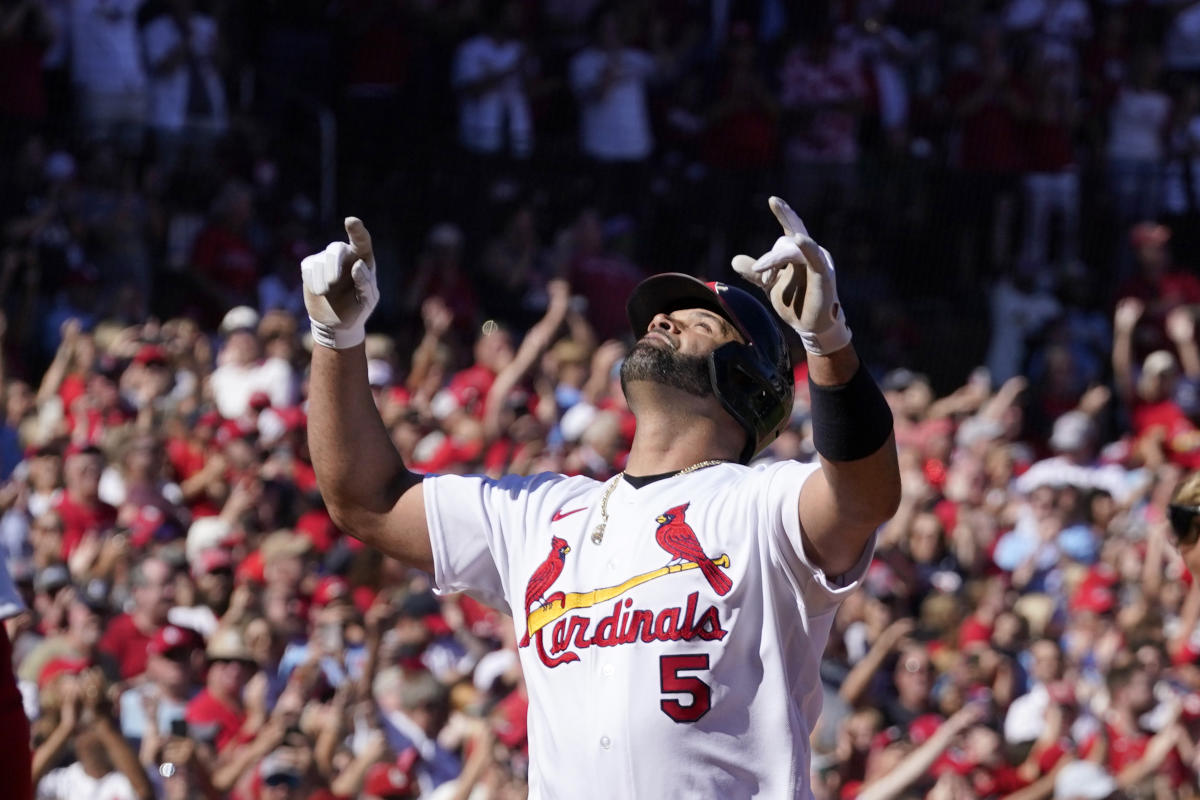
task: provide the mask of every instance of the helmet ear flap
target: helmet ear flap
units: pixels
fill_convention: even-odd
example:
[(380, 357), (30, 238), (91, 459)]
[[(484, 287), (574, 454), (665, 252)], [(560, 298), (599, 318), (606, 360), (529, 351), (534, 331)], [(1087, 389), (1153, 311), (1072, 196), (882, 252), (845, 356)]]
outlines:
[(710, 378), (715, 395), (725, 409), (746, 433), (746, 442), (739, 457), (740, 463), (746, 464), (763, 447), (779, 435), (790, 416), (793, 397), (792, 386), (784, 384), (782, 375), (772, 370), (765, 370), (754, 363), (760, 356), (751, 345), (728, 343), (713, 351), (709, 358)]

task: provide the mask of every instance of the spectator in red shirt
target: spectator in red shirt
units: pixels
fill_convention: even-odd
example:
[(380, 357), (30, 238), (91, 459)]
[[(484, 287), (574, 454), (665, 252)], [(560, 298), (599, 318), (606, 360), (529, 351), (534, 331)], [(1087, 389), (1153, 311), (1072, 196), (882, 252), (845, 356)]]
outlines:
[(779, 100), (782, 111), (783, 152), (787, 169), (787, 191), (798, 213), (815, 229), (829, 229), (821, 222), (832, 213), (846, 210), (855, 202), (858, 188), (859, 123), (868, 92), (858, 51), (836, 46), (833, 25), (827, 24), (809, 32), (807, 40), (785, 54), (779, 73)]
[(1026, 111), (1026, 103), (1013, 76), (1003, 31), (994, 21), (982, 24), (976, 43), (976, 58), (972, 66), (960, 70), (948, 77), (945, 92), (958, 137), (957, 157), (951, 160), (961, 171), (958, 177), (958, 189), (951, 198), (948, 208), (962, 214), (961, 236), (965, 237), (964, 245), (975, 260), (975, 266), (989, 270), (1000, 265), (996, 263), (995, 230), (1008, 222), (996, 219), (1016, 191), (1015, 179), (1024, 162), (1020, 141), (1019, 117)]
[(65, 462), (64, 475), (65, 488), (54, 507), (63, 523), (63, 558), (67, 559), (82, 539), (88, 535), (102, 535), (116, 523), (116, 509), (100, 500), (98, 495), (99, 479), (105, 464), (102, 452), (97, 447), (87, 447), (69, 454)]
[(1200, 431), (1176, 400), (1175, 391), (1179, 381), (1178, 361), (1170, 351), (1157, 350), (1149, 354), (1142, 363), (1140, 371), (1135, 371), (1133, 351), (1134, 330), (1144, 309), (1140, 300), (1130, 297), (1119, 302), (1114, 318), (1114, 336), (1112, 357), (1114, 380), (1118, 393), (1130, 418), (1133, 436), (1137, 445), (1139, 459), (1156, 466), (1166, 459), (1189, 468), (1200, 466)]
[[(1174, 788), (1178, 788), (1182, 777), (1182, 765), (1179, 752), (1172, 747), (1164, 756), (1149, 750), (1152, 735), (1141, 727), (1140, 719), (1156, 705), (1153, 683), (1145, 669), (1135, 662), (1113, 666), (1107, 676), (1110, 704), (1104, 718), (1100, 734), (1081, 748), (1084, 758), (1096, 746), (1103, 746), (1107, 769), (1120, 783), (1128, 785), (1132, 778), (1150, 766), (1151, 771), (1166, 775)], [(1146, 763), (1151, 759), (1159, 763), (1152, 765)], [(1179, 724), (1172, 720), (1168, 727)]]
[(130, 612), (121, 614), (110, 621), (100, 642), (100, 649), (112, 655), (119, 665), (121, 679), (136, 678), (145, 671), (148, 657), (147, 650), (158, 630), (167, 623), (167, 614), (174, 601), (174, 578), (172, 569), (165, 561), (151, 557), (134, 566), (132, 578), (134, 609)]
[(1136, 327), (1134, 340), (1135, 354), (1141, 357), (1154, 350), (1170, 346), (1166, 330), (1166, 321), (1171, 311), (1178, 307), (1200, 303), (1200, 278), (1174, 264), (1169, 247), (1172, 233), (1166, 226), (1148, 221), (1134, 225), (1128, 236), (1136, 264), (1136, 273), (1122, 284), (1117, 293), (1118, 300), (1133, 298), (1144, 304), (1144, 312)]
[[(204, 297), (205, 311), (215, 314), (239, 305), (256, 305), (260, 265), (259, 256), (248, 238), (248, 230), (253, 220), (253, 195), (250, 187), (238, 180), (231, 180), (224, 186), (213, 204), (211, 222), (196, 238), (192, 256), (192, 277)], [(211, 317), (208, 322), (215, 323), (220, 317)]]
[(227, 628), (217, 631), (210, 640), (206, 650), (209, 665), (204, 688), (188, 704), (185, 717), (193, 729), (214, 729), (213, 740), (218, 751), (247, 740), (242, 730), (247, 721), (247, 713), (242, 694), (257, 666), (239, 631)]
[(1050, 229), (1053, 218), (1057, 215), (1062, 225), (1057, 255), (1059, 263), (1070, 264), (1078, 258), (1079, 185), (1073, 141), (1076, 113), (1069, 70), (1063, 64), (1031, 57), (1027, 71), (1030, 107), (1023, 126), (1026, 172), (1023, 179), (1025, 196), (1024, 239), (1022, 244), (1021, 261), (1029, 270), (1050, 264)]

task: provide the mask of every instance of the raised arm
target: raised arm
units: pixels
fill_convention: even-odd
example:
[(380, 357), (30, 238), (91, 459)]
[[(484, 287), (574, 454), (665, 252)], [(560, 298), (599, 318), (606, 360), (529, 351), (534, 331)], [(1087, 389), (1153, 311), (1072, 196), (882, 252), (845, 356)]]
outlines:
[(891, 412), (872, 377), (859, 362), (837, 293), (833, 258), (810, 237), (802, 221), (782, 199), (772, 197), (769, 205), (785, 231), (769, 253), (755, 261), (744, 255), (733, 258), (735, 271), (766, 289), (778, 315), (800, 335), (807, 353), (814, 441), (822, 469), (804, 484), (798, 508), (806, 552), (811, 562), (830, 575), (842, 575), (856, 564), (875, 529), (893, 515), (899, 503), (901, 488)]
[(318, 485), (334, 522), (345, 532), (408, 564), (432, 571), (432, 556), (419, 476), (409, 471), (391, 441), (373, 399), (367, 379), (365, 349), (365, 322), (379, 299), (371, 238), (362, 222), (351, 216), (345, 224), (350, 243), (333, 242), (323, 252), (306, 257), (301, 264), (306, 306), (311, 319), (314, 342), (309, 391), (308, 441)]
[(1122, 402), (1129, 406), (1135, 397), (1135, 382), (1133, 366), (1133, 332), (1144, 311), (1144, 305), (1138, 298), (1128, 297), (1118, 302), (1114, 315), (1114, 328), (1112, 357), (1113, 377), (1116, 388)]
[(485, 403), (484, 424), (485, 434), (489, 440), (497, 438), (502, 432), (500, 428), (500, 415), (504, 401), (512, 390), (525, 376), (551, 344), (567, 313), (570, 300), (570, 286), (565, 280), (559, 279), (550, 282), (548, 286), (549, 301), (545, 315), (526, 333), (513, 359), (497, 376), (487, 396)]

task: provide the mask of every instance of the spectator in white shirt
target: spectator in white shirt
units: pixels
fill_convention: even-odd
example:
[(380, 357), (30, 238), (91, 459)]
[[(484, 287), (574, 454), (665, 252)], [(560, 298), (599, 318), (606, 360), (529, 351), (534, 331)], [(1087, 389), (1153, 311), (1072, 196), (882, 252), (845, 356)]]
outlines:
[(514, 157), (525, 158), (531, 154), (534, 142), (532, 122), (524, 81), (529, 62), (526, 47), (517, 37), (520, 9), (519, 3), (509, 1), (493, 8), (483, 32), (465, 41), (459, 46), (454, 59), (452, 85), (459, 98), (459, 142), (470, 153), (493, 156), (505, 154), (506, 150)]
[[(135, 753), (119, 731), (109, 699), (109, 689), (98, 669), (88, 669), (78, 676), (66, 675), (57, 679), (63, 698), (58, 724), (38, 749), (34, 757), (37, 800), (75, 800), (79, 798), (102, 798), (106, 800), (149, 800), (154, 797), (153, 788)], [(38, 773), (56, 760), (68, 742), (72, 744), (77, 761), (48, 771), (42, 777)]]
[(124, 147), (134, 152), (140, 145), (146, 110), (146, 83), (137, 31), (137, 14), (143, 0), (74, 0), (70, 6), (71, 52), (71, 74), (75, 90), (80, 129), (101, 140), (115, 139)]
[(650, 155), (654, 145), (646, 99), (646, 85), (656, 75), (655, 59), (647, 52), (627, 45), (617, 13), (607, 9), (597, 20), (594, 43), (576, 55), (570, 65), (571, 84), (580, 101), (580, 146), (586, 157), (600, 161), (641, 161)]
[(213, 136), (223, 131), (227, 124), (225, 94), (216, 65), (219, 43), (217, 22), (210, 16), (195, 10), (193, 0), (170, 0), (166, 12), (155, 17), (142, 29), (142, 42), (149, 74), (149, 125), (153, 128), (164, 159), (173, 162), (178, 156), (178, 150), (186, 143), (206, 147), (211, 145)]
[(1145, 50), (1135, 56), (1131, 71), (1131, 80), (1119, 88), (1110, 110), (1107, 154), (1110, 185), (1121, 229), (1136, 221), (1156, 218), (1161, 202), (1161, 184), (1166, 136), (1172, 100), (1158, 85), (1161, 57), (1153, 51)]
[(284, 359), (273, 357), (260, 360), (260, 344), (253, 330), (239, 327), (229, 332), (224, 346), (218, 359), (219, 364), (210, 377), (210, 388), (219, 412), (225, 419), (238, 419), (250, 412), (251, 398), (258, 393), (266, 393), (272, 407), (283, 408), (290, 406), (294, 401), (295, 375), (292, 366)]

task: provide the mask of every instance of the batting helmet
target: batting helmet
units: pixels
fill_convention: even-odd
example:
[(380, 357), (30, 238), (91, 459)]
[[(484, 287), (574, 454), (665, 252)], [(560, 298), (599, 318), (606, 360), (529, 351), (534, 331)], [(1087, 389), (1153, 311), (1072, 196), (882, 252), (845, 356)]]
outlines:
[(738, 460), (744, 464), (780, 434), (790, 418), (794, 395), (792, 364), (787, 343), (772, 313), (749, 292), (720, 282), (704, 282), (683, 273), (664, 273), (644, 279), (634, 290), (627, 304), (627, 315), (636, 337), (644, 334), (655, 314), (668, 313), (685, 308), (702, 308), (720, 315), (738, 330), (745, 343), (728, 342), (715, 349), (708, 357), (710, 381), (716, 397), (747, 434), (747, 440)]

